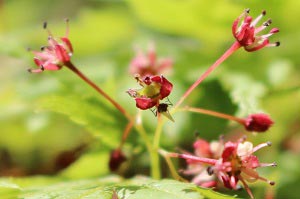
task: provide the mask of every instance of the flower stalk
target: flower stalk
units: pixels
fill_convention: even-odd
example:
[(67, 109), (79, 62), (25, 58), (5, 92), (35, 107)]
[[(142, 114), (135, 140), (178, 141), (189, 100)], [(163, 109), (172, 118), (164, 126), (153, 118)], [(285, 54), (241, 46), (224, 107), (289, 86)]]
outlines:
[(238, 42), (234, 42), (230, 48), (212, 65), (192, 84), (179, 100), (174, 107), (174, 109), (178, 108), (183, 102), (191, 93), (209, 74), (213, 71), (225, 60), (237, 50), (241, 47), (240, 43)]
[(225, 119), (237, 122), (243, 125), (245, 120), (246, 119), (236, 117), (231, 115), (218, 112), (206, 109), (191, 107), (187, 106), (181, 109), (178, 110), (187, 111), (203, 114), (213, 116), (219, 118)]
[(105, 92), (98, 86), (92, 81), (83, 74), (73, 63), (69, 61), (65, 63), (65, 66), (77, 75), (84, 81), (94, 89), (101, 95), (106, 99), (118, 110), (130, 121), (132, 120), (131, 117), (127, 111), (118, 103), (113, 99)]

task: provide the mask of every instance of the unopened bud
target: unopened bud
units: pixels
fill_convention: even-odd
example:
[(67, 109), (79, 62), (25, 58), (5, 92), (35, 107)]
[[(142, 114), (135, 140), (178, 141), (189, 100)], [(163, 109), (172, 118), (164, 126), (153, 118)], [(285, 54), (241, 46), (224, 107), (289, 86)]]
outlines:
[(260, 113), (258, 114), (253, 114), (248, 116), (245, 121), (244, 125), (246, 129), (246, 130), (250, 131), (259, 132), (264, 132), (268, 130), (274, 123), (271, 119), (267, 114)]
[(126, 162), (126, 158), (125, 156), (120, 149), (116, 149), (112, 151), (110, 155), (109, 166), (109, 167), (111, 171), (116, 171), (125, 160)]

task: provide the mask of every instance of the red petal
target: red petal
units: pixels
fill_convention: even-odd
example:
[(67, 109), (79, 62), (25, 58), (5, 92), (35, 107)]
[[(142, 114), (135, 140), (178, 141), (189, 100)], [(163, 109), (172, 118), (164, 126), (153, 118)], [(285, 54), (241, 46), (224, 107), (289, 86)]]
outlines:
[(61, 68), (61, 66), (54, 64), (51, 63), (43, 65), (44, 69), (47, 70), (60, 70)]
[(59, 45), (55, 45), (55, 52), (58, 60), (64, 63), (70, 61), (70, 56), (68, 55), (66, 50), (63, 46)]
[(161, 98), (159, 99), (162, 99), (168, 96), (169, 96), (169, 95), (171, 92), (173, 87), (172, 83), (170, 83), (167, 79), (162, 76), (161, 75), (162, 79), (162, 83), (160, 91)]
[(252, 46), (244, 46), (245, 50), (249, 52), (257, 51), (258, 50), (268, 45), (269, 43), (269, 41), (270, 40), (266, 39), (259, 45), (255, 45), (254, 47)]
[(72, 52), (73, 54), (73, 48), (71, 43), (69, 39), (65, 37), (62, 37), (61, 39), (66, 46), (67, 46), (71, 53)]
[(136, 106), (141, 109), (144, 110), (146, 110), (153, 107), (157, 104), (157, 101), (150, 98), (146, 98), (144, 97), (145, 98), (141, 97), (143, 98), (137, 98), (135, 99), (136, 103)]
[(223, 151), (222, 156), (223, 162), (227, 161), (230, 157), (231, 155), (235, 155), (236, 154), (237, 144), (232, 142), (227, 142), (225, 145), (225, 147)]
[(195, 152), (195, 154), (200, 157), (209, 157), (211, 154), (210, 145), (206, 140), (202, 139), (198, 139), (196, 142), (195, 141), (193, 145)]
[(35, 57), (34, 56), (34, 61), (37, 66), (40, 66), (44, 64), (44, 62), (39, 59)]

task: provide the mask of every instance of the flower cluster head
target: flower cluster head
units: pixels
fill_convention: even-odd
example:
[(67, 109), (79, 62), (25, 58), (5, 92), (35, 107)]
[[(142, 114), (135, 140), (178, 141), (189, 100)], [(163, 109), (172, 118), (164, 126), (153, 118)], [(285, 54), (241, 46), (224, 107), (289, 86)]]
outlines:
[[(260, 180), (267, 182), (271, 185), (273, 185), (276, 183), (260, 176), (256, 170), (257, 168), (261, 167), (272, 166), (276, 166), (276, 163), (261, 163), (258, 158), (258, 157), (253, 154), (260, 149), (267, 146), (271, 146), (271, 142), (262, 143), (253, 148), (253, 144), (250, 142), (244, 140), (246, 139), (241, 139), (236, 142), (231, 142), (229, 141), (223, 144), (220, 141), (218, 144), (218, 150), (213, 154), (210, 147), (207, 142), (201, 141), (201, 145), (202, 147), (197, 150), (195, 150), (196, 154), (195, 155), (183, 154), (179, 154), (171, 153), (170, 156), (173, 157), (177, 157), (186, 159), (190, 167), (190, 164), (206, 165), (206, 170), (209, 175), (213, 176), (223, 183), (226, 188), (233, 189), (238, 189), (238, 182), (241, 181), (251, 198), (253, 198), (253, 195), (247, 184), (249, 182), (254, 182)], [(200, 181), (200, 185), (213, 185), (218, 182), (214, 182), (214, 178), (213, 177), (209, 183)], [(203, 169), (197, 174), (202, 175)], [(199, 141), (194, 144), (194, 148), (199, 143)], [(199, 157), (199, 149), (201, 153)], [(211, 165), (208, 168), (207, 165)], [(190, 168), (187, 171), (191, 171)]]
[(34, 73), (39, 73), (44, 71), (45, 70), (60, 70), (65, 64), (69, 62), (71, 57), (73, 53), (73, 50), (72, 45), (68, 37), (69, 31), (68, 20), (66, 20), (67, 26), (65, 36), (58, 39), (54, 38), (52, 34), (47, 28), (47, 24), (45, 21), (44, 25), (44, 29), (48, 30), (48, 45), (46, 46), (41, 47), (41, 52), (39, 51), (32, 51), (35, 56), (34, 59), (35, 64), (38, 66), (38, 69), (30, 69), (27, 71)]
[[(215, 176), (210, 175), (207, 173), (208, 165), (203, 163), (188, 159), (186, 159), (187, 165), (187, 169), (183, 170), (183, 174), (188, 175), (192, 175), (194, 176), (191, 181), (196, 184), (202, 187), (215, 187), (217, 186), (217, 182)], [(194, 151), (195, 156), (205, 158), (211, 158), (216, 159), (220, 158), (223, 150), (224, 145), (223, 140), (221, 137), (219, 141), (217, 141), (207, 142), (206, 140), (202, 139), (197, 139), (194, 143), (193, 145)]]
[(145, 53), (139, 49), (137, 51), (136, 49), (136, 54), (134, 58), (131, 61), (129, 69), (130, 74), (135, 75), (133, 76), (138, 75), (142, 78), (149, 75), (151, 76), (156, 75), (164, 74), (164, 75), (171, 70), (173, 62), (170, 58), (160, 58), (162, 59), (157, 58), (157, 56), (154, 45), (152, 44), (149, 48), (147, 53)]
[(145, 110), (149, 109), (153, 107), (158, 107), (160, 103), (160, 100), (162, 100), (167, 97), (168, 97), (171, 92), (173, 87), (172, 83), (167, 80), (164, 76), (160, 75), (161, 76), (155, 75), (157, 76), (147, 76), (142, 79), (141, 78), (137, 76), (136, 78), (138, 82), (142, 87), (141, 89), (129, 89), (127, 92), (130, 96), (134, 98), (136, 102), (136, 107), (140, 109)]
[(269, 115), (263, 113), (260, 113), (256, 114), (252, 114), (247, 117), (244, 121), (243, 123), (246, 129), (246, 130), (251, 131), (260, 132), (264, 132), (268, 130), (274, 123), (270, 117), (269, 116)]
[(253, 19), (249, 14), (250, 9), (246, 9), (234, 22), (232, 28), (232, 32), (234, 36), (239, 43), (239, 44), (245, 48), (245, 50), (250, 52), (258, 50), (264, 47), (280, 46), (280, 42), (270, 43), (268, 38), (272, 35), (280, 31), (279, 30), (278, 28), (273, 28), (266, 34), (262, 35), (258, 34), (262, 31), (272, 23), (271, 18), (266, 21), (261, 25), (257, 27), (255, 27), (257, 23), (261, 20), (262, 17), (266, 15), (266, 11), (262, 11), (262, 12), (258, 17), (253, 20)]

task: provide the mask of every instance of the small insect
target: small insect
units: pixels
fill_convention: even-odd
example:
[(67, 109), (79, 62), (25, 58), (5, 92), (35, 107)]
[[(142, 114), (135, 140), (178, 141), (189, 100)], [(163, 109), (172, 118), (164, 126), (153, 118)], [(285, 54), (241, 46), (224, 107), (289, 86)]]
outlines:
[(168, 118), (170, 120), (174, 122), (175, 122), (175, 121), (169, 112), (168, 107), (173, 105), (172, 104), (169, 100), (167, 101), (170, 103), (161, 103), (157, 106), (156, 110), (154, 109), (155, 110), (151, 110), (156, 117), (159, 114), (161, 114)]
[(164, 103), (160, 103), (162, 104), (159, 104), (157, 108), (157, 112), (160, 113), (167, 112), (168, 110), (168, 108), (169, 104)]

